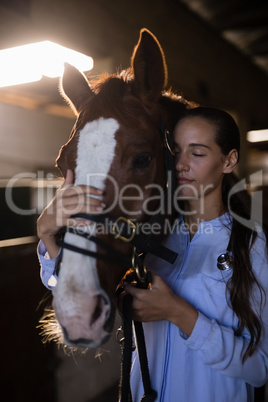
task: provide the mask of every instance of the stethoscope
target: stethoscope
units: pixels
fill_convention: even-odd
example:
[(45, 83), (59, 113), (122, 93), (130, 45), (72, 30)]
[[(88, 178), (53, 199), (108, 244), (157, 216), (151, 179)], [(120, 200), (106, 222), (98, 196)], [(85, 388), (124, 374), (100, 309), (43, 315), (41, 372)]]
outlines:
[(225, 253), (219, 255), (219, 256), (217, 259), (217, 268), (222, 271), (226, 271), (232, 269), (233, 267), (233, 263), (234, 259), (231, 251), (230, 250), (230, 240)]

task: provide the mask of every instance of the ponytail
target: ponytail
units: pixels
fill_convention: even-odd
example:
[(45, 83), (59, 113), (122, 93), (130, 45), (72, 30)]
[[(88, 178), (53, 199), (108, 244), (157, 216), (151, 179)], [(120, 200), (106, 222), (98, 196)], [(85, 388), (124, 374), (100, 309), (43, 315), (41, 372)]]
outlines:
[[(257, 237), (257, 232), (253, 228), (249, 228), (243, 225), (233, 217), (230, 239), (230, 250), (234, 258), (233, 267), (233, 274), (227, 284), (226, 290), (230, 290), (230, 299), (231, 305), (239, 321), (239, 325), (236, 331), (236, 335), (240, 335), (246, 327), (250, 334), (250, 342), (243, 356), (243, 362), (253, 354), (260, 339), (262, 326), (259, 318), (253, 310), (251, 304), (250, 296), (254, 283), (259, 288), (262, 301), (262, 289), (255, 276), (252, 267), (250, 259), (250, 251)], [(228, 195), (232, 187), (238, 182), (238, 178), (232, 173), (224, 176), (222, 190), (222, 196), (225, 207), (241, 217), (248, 220), (250, 219), (251, 198), (248, 192), (244, 190), (236, 193), (231, 196), (228, 207)]]

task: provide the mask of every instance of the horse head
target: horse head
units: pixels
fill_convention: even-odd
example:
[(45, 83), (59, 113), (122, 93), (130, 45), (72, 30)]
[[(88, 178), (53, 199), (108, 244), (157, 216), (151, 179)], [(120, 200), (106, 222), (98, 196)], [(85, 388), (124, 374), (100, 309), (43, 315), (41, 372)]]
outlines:
[[(167, 71), (164, 54), (156, 38), (148, 30), (143, 29), (132, 56), (130, 68), (114, 75), (103, 75), (98, 80), (89, 82), (84, 75), (71, 66), (67, 65), (62, 80), (62, 93), (73, 109), (77, 117), (70, 139), (61, 149), (56, 163), (65, 177), (67, 169), (73, 169), (76, 185), (88, 184), (103, 190), (103, 200), (107, 207), (102, 217), (110, 216), (129, 223), (150, 222), (150, 216), (161, 209), (161, 191), (166, 185), (163, 151), (164, 144), (161, 128), (171, 132), (182, 111), (190, 105), (182, 98), (170, 92), (165, 92), (167, 81)], [(97, 230), (105, 227), (102, 222), (93, 223), (88, 227), (83, 229), (82, 237), (68, 230), (64, 237), (64, 243), (75, 249), (64, 248), (57, 284), (53, 291), (53, 304), (56, 317), (61, 326), (65, 343), (70, 346), (95, 347), (107, 341), (112, 331), (116, 307), (115, 289), (121, 278), (130, 267), (119, 262), (109, 254), (106, 245), (124, 259), (132, 255), (133, 248), (129, 241), (122, 241), (119, 233), (112, 233), (116, 227), (113, 221), (112, 230)]]

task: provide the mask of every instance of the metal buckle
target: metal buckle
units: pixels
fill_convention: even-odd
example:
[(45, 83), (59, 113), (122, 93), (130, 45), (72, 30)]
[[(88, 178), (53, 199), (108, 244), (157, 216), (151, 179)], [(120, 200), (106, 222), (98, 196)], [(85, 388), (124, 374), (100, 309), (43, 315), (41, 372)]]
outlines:
[[(113, 225), (112, 230), (112, 232), (116, 239), (119, 239), (125, 242), (131, 242), (135, 236), (136, 232), (136, 227), (134, 223), (128, 219), (124, 217), (118, 217)], [(130, 228), (132, 232), (129, 237), (124, 236), (119, 233), (116, 229), (117, 229), (117, 226), (120, 221), (123, 222), (127, 223), (129, 225), (128, 228)]]
[(172, 156), (175, 156), (175, 152), (171, 149), (168, 139), (168, 136), (170, 136), (170, 134), (168, 130), (165, 130), (164, 133), (164, 140), (166, 148), (167, 148)]

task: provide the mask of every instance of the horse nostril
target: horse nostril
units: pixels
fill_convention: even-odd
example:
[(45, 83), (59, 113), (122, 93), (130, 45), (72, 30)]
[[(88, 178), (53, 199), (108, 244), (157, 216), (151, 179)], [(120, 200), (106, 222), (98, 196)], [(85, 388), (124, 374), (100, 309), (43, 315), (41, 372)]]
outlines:
[(98, 319), (101, 316), (103, 309), (104, 300), (102, 296), (97, 296), (97, 303), (93, 314), (91, 318), (90, 325), (94, 324)]
[(91, 325), (94, 324), (101, 315), (102, 310), (101, 309), (99, 305), (97, 305), (93, 314), (91, 318), (91, 322), (90, 323)]

